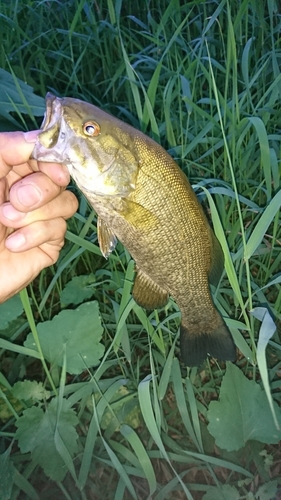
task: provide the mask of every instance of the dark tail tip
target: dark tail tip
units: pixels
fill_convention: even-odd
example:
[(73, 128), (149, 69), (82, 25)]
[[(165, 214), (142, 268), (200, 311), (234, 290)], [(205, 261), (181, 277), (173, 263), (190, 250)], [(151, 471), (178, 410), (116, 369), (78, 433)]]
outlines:
[(236, 349), (231, 335), (225, 323), (222, 323), (217, 330), (206, 333), (194, 333), (181, 324), (180, 339), (181, 358), (184, 364), (188, 366), (199, 366), (209, 355), (220, 360), (231, 361), (235, 361), (236, 357)]

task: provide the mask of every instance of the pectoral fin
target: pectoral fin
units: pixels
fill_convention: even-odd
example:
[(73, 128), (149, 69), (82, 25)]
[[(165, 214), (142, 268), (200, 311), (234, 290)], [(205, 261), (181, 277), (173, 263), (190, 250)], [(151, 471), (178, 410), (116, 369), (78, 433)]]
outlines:
[(122, 201), (123, 205), (122, 210), (118, 212), (123, 216), (130, 225), (140, 230), (145, 231), (150, 230), (156, 227), (159, 222), (158, 217), (153, 213), (149, 210), (138, 203), (132, 200), (127, 199), (123, 198)]
[(169, 295), (166, 290), (165, 290), (160, 287), (141, 271), (137, 269), (137, 272), (133, 288), (133, 297), (137, 304), (147, 309), (153, 309), (160, 308), (166, 305), (169, 299)]
[(116, 237), (105, 222), (99, 217), (98, 216), (97, 223), (97, 232), (100, 249), (104, 257), (107, 258), (114, 249), (118, 241)]

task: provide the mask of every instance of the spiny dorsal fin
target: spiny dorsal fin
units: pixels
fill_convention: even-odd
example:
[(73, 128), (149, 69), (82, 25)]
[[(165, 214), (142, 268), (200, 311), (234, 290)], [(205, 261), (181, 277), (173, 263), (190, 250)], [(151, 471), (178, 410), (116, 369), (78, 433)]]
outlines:
[(166, 305), (169, 299), (169, 295), (166, 290), (165, 290), (160, 287), (141, 271), (137, 269), (137, 272), (133, 288), (133, 297), (137, 304), (147, 309), (153, 309), (160, 308)]
[(97, 232), (100, 249), (104, 257), (107, 258), (114, 249), (118, 241), (116, 237), (105, 222), (104, 221), (104, 220), (99, 217), (98, 216), (97, 223)]

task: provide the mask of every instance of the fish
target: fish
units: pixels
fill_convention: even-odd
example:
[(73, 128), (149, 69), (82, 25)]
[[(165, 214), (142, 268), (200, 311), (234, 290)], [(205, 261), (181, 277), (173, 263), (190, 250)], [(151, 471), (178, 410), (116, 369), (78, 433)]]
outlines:
[(93, 105), (75, 98), (65, 97), (60, 98), (48, 93), (46, 97), (46, 112), (32, 155), (38, 161), (64, 163), (67, 167), (71, 176), (96, 212), (98, 240), (102, 254), (107, 258), (114, 249), (118, 240), (126, 247), (135, 262), (135, 274), (132, 295), (137, 304), (149, 310), (163, 308), (172, 296), (181, 311), (180, 340), (180, 355), (185, 366), (198, 366), (209, 356), (222, 360), (234, 361), (236, 357), (236, 348), (230, 332), (223, 318), (215, 306), (210, 289), (210, 283), (216, 287), (224, 269), (224, 259), (221, 247), (195, 194), (186, 176), (174, 160), (162, 146), (140, 131)]

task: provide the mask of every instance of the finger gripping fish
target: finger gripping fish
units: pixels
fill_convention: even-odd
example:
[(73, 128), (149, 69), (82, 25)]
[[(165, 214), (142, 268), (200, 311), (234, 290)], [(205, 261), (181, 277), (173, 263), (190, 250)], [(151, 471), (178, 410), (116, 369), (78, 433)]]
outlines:
[(176, 163), (162, 147), (144, 134), (92, 105), (73, 98), (59, 98), (47, 93), (45, 117), (32, 156), (38, 160), (63, 163), (68, 167), (70, 174), (98, 214), (98, 237), (101, 250), (105, 258), (111, 253), (119, 239), (129, 251), (136, 263), (136, 274), (133, 289), (133, 297), (138, 304), (148, 309), (160, 308), (166, 304), (170, 294), (176, 300), (182, 315), (180, 336), (181, 356), (184, 363), (189, 366), (198, 365), (209, 355), (222, 360), (235, 360), (235, 348), (231, 335), (223, 319), (215, 307), (210, 292), (209, 283), (216, 285), (223, 270), (223, 256), (221, 248), (187, 179)]

